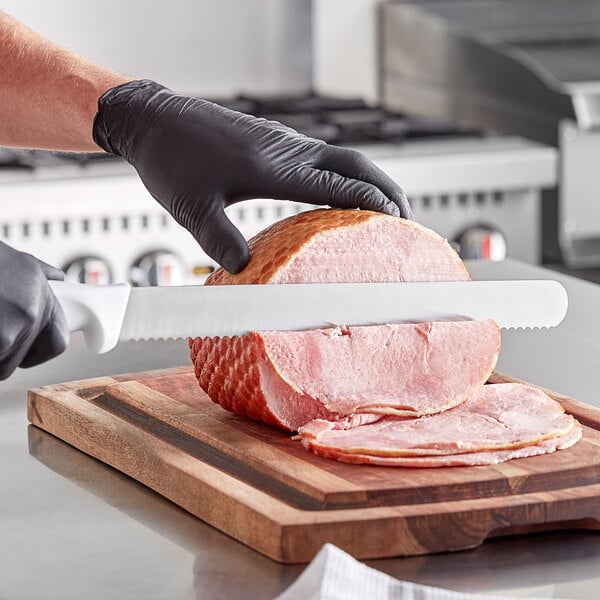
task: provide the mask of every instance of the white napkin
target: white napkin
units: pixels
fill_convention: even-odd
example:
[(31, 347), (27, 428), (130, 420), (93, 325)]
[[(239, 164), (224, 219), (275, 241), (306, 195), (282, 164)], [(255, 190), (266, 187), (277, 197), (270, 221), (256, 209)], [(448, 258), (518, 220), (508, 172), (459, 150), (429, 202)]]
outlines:
[(515, 600), (515, 597), (465, 593), (400, 581), (386, 574), (364, 565), (342, 550), (331, 544), (325, 544), (312, 561), (293, 584), (274, 600), (447, 600)]

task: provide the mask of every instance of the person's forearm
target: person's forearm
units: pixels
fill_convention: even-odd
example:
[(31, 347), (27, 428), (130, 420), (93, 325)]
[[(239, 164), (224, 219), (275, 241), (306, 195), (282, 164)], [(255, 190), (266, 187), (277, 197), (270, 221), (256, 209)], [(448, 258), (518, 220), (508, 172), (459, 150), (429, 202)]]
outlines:
[(18, 21), (0, 11), (0, 146), (8, 146), (73, 151), (101, 151), (92, 138), (92, 125), (98, 106), (98, 99), (106, 90), (133, 79), (96, 64), (65, 49), (34, 32)]

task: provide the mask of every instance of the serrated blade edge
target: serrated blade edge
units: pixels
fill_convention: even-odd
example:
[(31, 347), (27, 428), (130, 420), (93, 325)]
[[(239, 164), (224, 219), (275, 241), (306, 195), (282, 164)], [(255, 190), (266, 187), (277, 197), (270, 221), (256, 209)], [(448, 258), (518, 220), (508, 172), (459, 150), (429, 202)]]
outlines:
[(253, 330), (297, 330), (335, 325), (363, 325), (457, 319), (494, 319), (501, 328), (553, 327), (559, 324), (566, 314), (568, 303), (567, 293), (559, 282), (551, 280), (519, 281), (421, 282), (312, 284), (156, 287), (132, 288), (120, 336), (121, 340), (182, 338), (201, 336), (226, 336), (241, 335)]

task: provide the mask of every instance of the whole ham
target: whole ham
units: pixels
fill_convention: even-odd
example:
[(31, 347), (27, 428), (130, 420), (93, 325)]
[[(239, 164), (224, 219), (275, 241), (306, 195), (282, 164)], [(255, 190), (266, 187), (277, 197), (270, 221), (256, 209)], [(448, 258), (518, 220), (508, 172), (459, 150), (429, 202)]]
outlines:
[[(509, 459), (546, 453), (571, 446), (581, 437), (581, 427), (553, 400), (536, 388), (514, 385), (484, 385), (496, 363), (500, 346), (500, 332), (494, 321), (450, 321), (444, 322), (348, 327), (342, 324), (319, 330), (255, 332), (236, 337), (190, 339), (190, 352), (199, 384), (209, 397), (225, 409), (292, 431), (298, 430), (303, 446), (317, 454), (345, 462), (395, 466), (424, 467), (493, 464)], [(274, 224), (250, 240), (251, 259), (247, 269), (234, 276), (219, 268), (208, 278), (207, 285), (470, 280), (469, 273), (453, 248), (438, 234), (414, 222), (369, 211), (322, 209), (302, 213)]]

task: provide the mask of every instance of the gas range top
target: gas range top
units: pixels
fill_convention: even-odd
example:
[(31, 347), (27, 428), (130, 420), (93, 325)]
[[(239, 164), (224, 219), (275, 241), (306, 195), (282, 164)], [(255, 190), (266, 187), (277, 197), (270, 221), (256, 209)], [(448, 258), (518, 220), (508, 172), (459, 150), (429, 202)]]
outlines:
[(234, 99), (214, 100), (218, 103), (229, 108), (268, 119), (278, 121), (308, 136), (323, 140), (331, 144), (342, 145), (382, 142), (395, 142), (400, 143), (408, 140), (428, 138), (442, 138), (469, 135), (481, 135), (482, 131), (458, 127), (451, 123), (402, 114), (367, 105), (363, 100), (356, 98), (338, 98), (312, 94), (300, 97), (258, 97), (240, 96)]
[(118, 161), (120, 158), (100, 152), (96, 153), (74, 153), (40, 150), (21, 149), (0, 147), (0, 170), (6, 170), (10, 169), (15, 170), (30, 171), (41, 168), (56, 167), (67, 165), (77, 165), (83, 167), (101, 161)]
[[(391, 112), (378, 107), (371, 107), (359, 99), (346, 99), (310, 94), (304, 96), (252, 97), (246, 96), (224, 99), (214, 99), (215, 102), (231, 109), (280, 122), (306, 135), (337, 145), (373, 144), (387, 142), (398, 144), (411, 140), (430, 139), (446, 139), (457, 137), (485, 135), (483, 131), (463, 128), (447, 122)], [(74, 153), (5, 148), (0, 148), (0, 177), (8, 171), (12, 173), (20, 172), (24, 175), (35, 170), (47, 172), (57, 168), (64, 170), (75, 167), (80, 175), (93, 170), (98, 163), (117, 165), (122, 159), (103, 153)]]
[[(542, 189), (556, 185), (556, 158), (554, 149), (520, 138), (498, 135), (491, 131), (460, 128), (451, 123), (415, 117), (372, 107), (358, 99), (342, 99), (310, 94), (300, 97), (241, 97), (215, 100), (220, 105), (280, 122), (305, 134), (333, 144), (358, 149), (405, 189), (418, 221), (442, 234), (466, 257), (500, 258), (506, 254), (530, 262), (538, 262), (540, 244), (539, 213)], [(136, 285), (201, 283), (216, 266), (191, 236), (172, 219), (148, 193), (130, 165), (122, 159), (102, 153), (86, 154), (0, 148), (0, 239), (62, 268), (70, 280), (99, 283), (128, 281)], [(311, 208), (309, 204), (258, 198), (230, 206), (226, 214), (247, 239), (275, 221)]]

